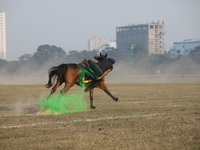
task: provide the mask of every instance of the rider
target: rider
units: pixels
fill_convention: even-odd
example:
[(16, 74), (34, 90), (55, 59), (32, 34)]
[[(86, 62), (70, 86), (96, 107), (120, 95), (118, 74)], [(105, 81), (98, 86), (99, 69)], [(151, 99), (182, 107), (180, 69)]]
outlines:
[(98, 77), (97, 76), (96, 80), (100, 80), (101, 79), (105, 76), (111, 71), (113, 70), (113, 65), (115, 62), (116, 61), (112, 58), (107, 58), (102, 56), (98, 57), (100, 56), (94, 56), (94, 60), (95, 59), (99, 61), (96, 63), (91, 60), (88, 60), (88, 62), (85, 58), (83, 62), (83, 63), (87, 65), (89, 67), (95, 72)]

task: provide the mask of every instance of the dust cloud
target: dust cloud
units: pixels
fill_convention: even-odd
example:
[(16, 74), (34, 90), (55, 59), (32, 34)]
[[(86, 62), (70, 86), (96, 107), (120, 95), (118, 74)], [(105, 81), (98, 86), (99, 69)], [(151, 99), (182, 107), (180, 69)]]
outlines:
[(120, 62), (114, 64), (114, 68), (112, 72), (109, 73), (106, 78), (106, 82), (109, 83), (117, 83), (115, 84), (121, 83), (119, 84), (128, 83), (200, 83), (200, 65), (196, 63), (194, 63), (191, 59), (187, 58), (186, 60), (180, 60), (175, 62), (159, 64), (153, 66), (144, 61), (142, 62), (137, 62), (135, 65), (134, 63)]
[[(149, 65), (149, 64), (146, 60), (142, 60), (136, 63), (134, 62), (115, 62), (113, 71), (108, 74), (106, 78), (106, 83), (163, 83), (200, 83), (200, 66), (198, 63), (194, 63), (191, 59), (188, 58), (184, 60), (182, 58), (178, 61), (167, 63), (153, 65)], [(29, 66), (22, 66), (18, 68), (15, 72), (10, 72), (6, 71), (6, 68), (1, 68), (0, 73), (0, 85), (23, 85), (46, 84), (48, 80), (48, 71), (50, 67), (56, 66), (62, 63), (56, 63), (48, 62), (42, 66), (37, 67), (28, 65)], [(70, 63), (68, 62), (62, 62), (65, 63)]]
[(6, 71), (6, 69), (5, 68), (0, 71), (0, 85), (27, 85), (46, 84), (48, 80), (48, 72), (49, 68), (50, 68), (55, 65), (50, 65), (46, 64), (42, 66), (39, 69), (34, 66), (25, 66), (18, 68), (14, 73)]

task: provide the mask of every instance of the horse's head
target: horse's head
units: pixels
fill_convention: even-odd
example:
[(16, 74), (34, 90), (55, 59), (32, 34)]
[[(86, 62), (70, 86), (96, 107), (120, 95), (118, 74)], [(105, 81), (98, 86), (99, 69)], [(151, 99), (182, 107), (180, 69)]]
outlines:
[(100, 54), (101, 57), (106, 57), (107, 59), (107, 53), (104, 55), (102, 55), (101, 51)]

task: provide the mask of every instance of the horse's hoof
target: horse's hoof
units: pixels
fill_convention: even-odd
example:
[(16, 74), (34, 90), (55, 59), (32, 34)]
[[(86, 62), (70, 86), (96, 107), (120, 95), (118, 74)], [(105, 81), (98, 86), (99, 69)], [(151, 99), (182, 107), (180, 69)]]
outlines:
[(92, 109), (93, 109), (97, 108), (94, 106), (89, 107)]
[(117, 101), (115, 102), (119, 101), (119, 98), (117, 98), (113, 100)]

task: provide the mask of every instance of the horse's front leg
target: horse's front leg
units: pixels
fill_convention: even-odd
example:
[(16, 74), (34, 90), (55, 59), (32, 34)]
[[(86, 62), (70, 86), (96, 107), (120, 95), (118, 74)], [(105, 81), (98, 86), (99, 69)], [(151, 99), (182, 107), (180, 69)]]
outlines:
[(93, 106), (93, 97), (94, 89), (90, 89), (90, 107), (91, 109), (95, 109), (97, 107)]

